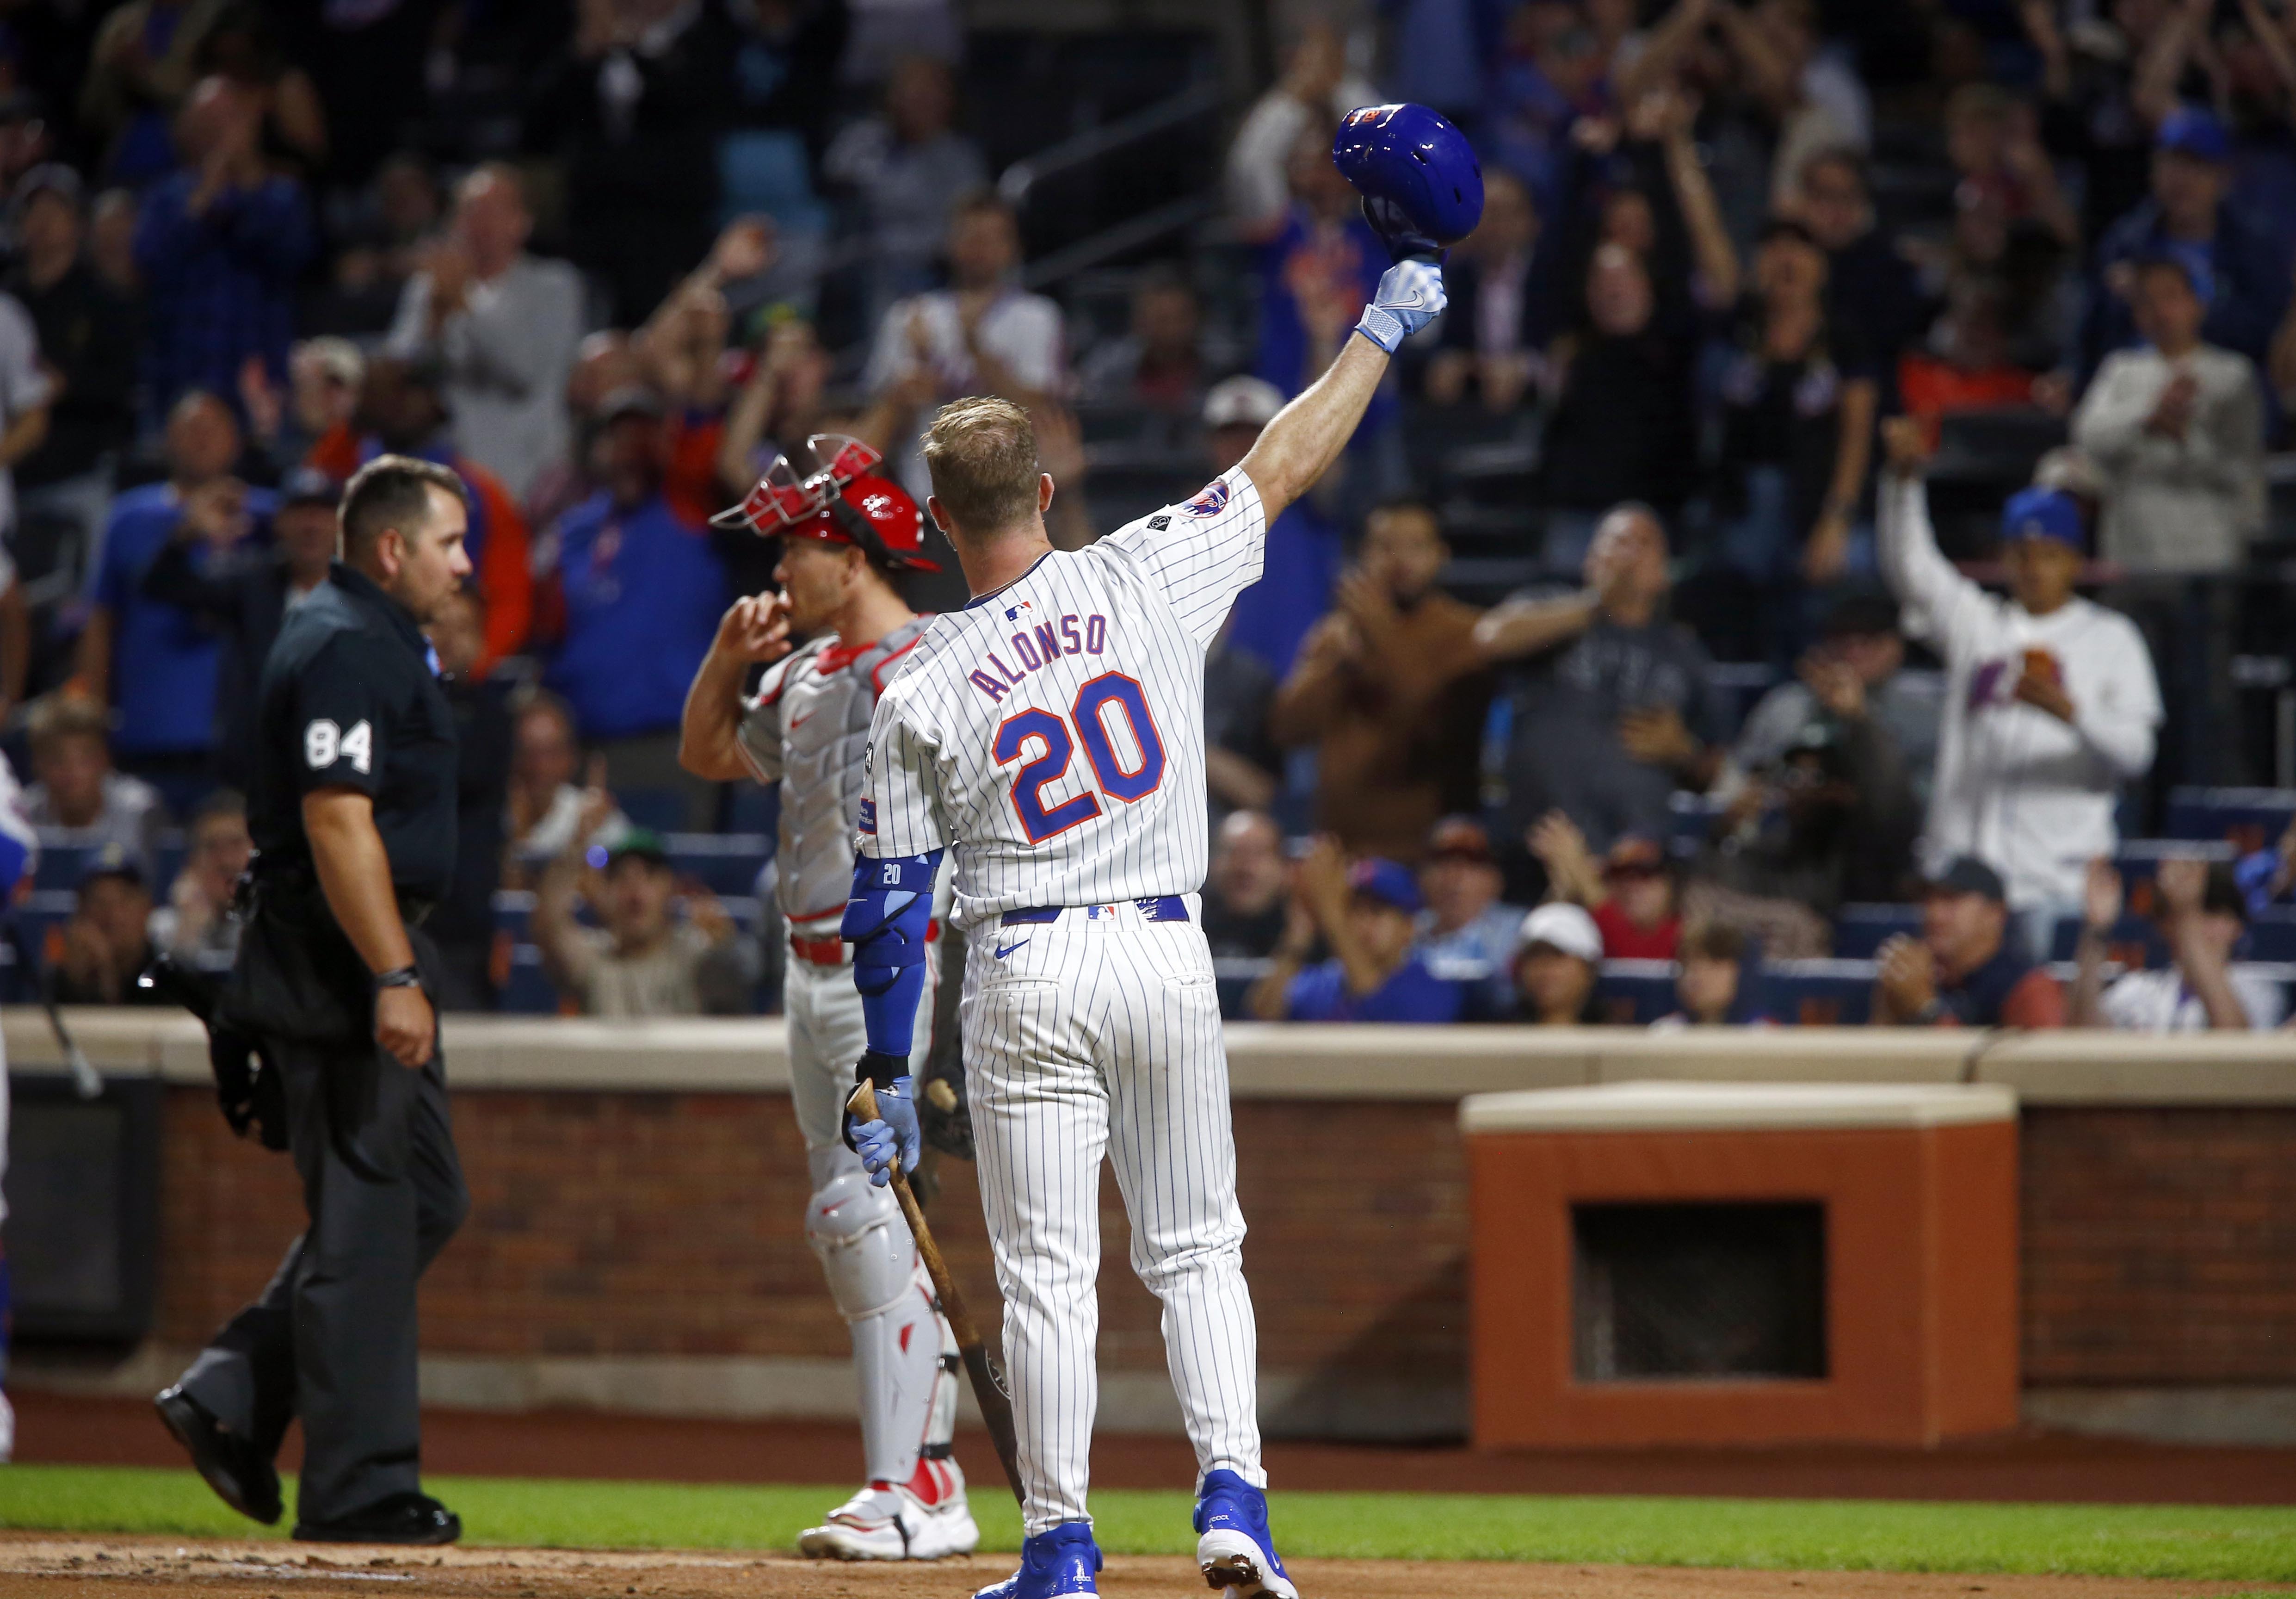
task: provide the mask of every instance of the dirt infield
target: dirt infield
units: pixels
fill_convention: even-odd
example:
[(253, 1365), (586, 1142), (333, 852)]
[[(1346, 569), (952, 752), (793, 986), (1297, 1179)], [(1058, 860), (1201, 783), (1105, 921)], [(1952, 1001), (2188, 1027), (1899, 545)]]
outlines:
[[(1463, 1447), (1401, 1447), (1271, 1440), (1267, 1461), (1274, 1479), (1291, 1489), (1725, 1496), (2155, 1504), (2296, 1504), (2296, 1449), (2181, 1446), (2022, 1432), (1929, 1450), (1841, 1446), (1487, 1453)], [(523, 1414), (425, 1410), (423, 1465), (439, 1474), (634, 1479), (671, 1481), (824, 1483), (857, 1479), (862, 1464), (856, 1430), (848, 1423), (688, 1420), (561, 1411)], [(20, 1390), (17, 1458), (30, 1463), (180, 1467), (184, 1459), (144, 1399), (87, 1398)], [(1105, 1488), (1173, 1488), (1191, 1482), (1195, 1461), (1185, 1438), (1103, 1434), (1094, 1438), (1093, 1482)], [(992, 1486), (1001, 1479), (985, 1434), (960, 1433), (957, 1453), (970, 1475)], [(282, 1467), (299, 1458), (292, 1434)]]
[[(1010, 1557), (976, 1557), (914, 1567), (842, 1566), (780, 1556), (480, 1549), (392, 1551), (335, 1547), (320, 1555), (261, 1544), (119, 1537), (95, 1539), (0, 1534), (0, 1599), (145, 1599), (162, 1587), (214, 1599), (288, 1599), (396, 1595), (410, 1599), (958, 1599), (1010, 1573)], [(1293, 1573), (1308, 1599), (1935, 1599), (1984, 1594), (1988, 1599), (2186, 1599), (2244, 1591), (2242, 1585), (2088, 1578), (1752, 1571), (1508, 1563), (1316, 1561), (1298, 1563)], [(1112, 1595), (1207, 1595), (1194, 1571), (1180, 1558), (1112, 1557), (1102, 1577), (1102, 1591)]]

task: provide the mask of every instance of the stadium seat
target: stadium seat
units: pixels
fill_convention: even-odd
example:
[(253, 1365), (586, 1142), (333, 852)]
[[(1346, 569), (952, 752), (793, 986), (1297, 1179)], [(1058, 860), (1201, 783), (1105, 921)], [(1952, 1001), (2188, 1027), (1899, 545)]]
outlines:
[(1877, 970), (1873, 961), (1860, 960), (1829, 959), (1767, 961), (1759, 971), (1759, 1007), (1777, 1024), (1803, 1026), (1865, 1025), (1870, 1018), (1872, 990)]
[(2244, 958), (2252, 960), (2281, 962), (2296, 961), (2296, 906), (2272, 906), (2251, 919)]
[[(2125, 913), (2111, 930), (2106, 940), (2108, 958), (2128, 968), (2161, 968), (2170, 964), (2170, 952), (2156, 922), (2148, 914)], [(2068, 917), (2058, 919), (2050, 941), (2049, 958), (2053, 962), (2074, 960), (2082, 928), (2081, 918)]]
[(1614, 1025), (1646, 1026), (1677, 1010), (1675, 962), (1663, 960), (1616, 959), (1602, 961), (1596, 989), (1596, 1003), (1605, 1021)]
[(2171, 791), (2166, 816), (2165, 830), (2171, 839), (2218, 841), (2227, 843), (2242, 853), (2273, 845), (2296, 819), (2296, 789), (2177, 787)]
[(40, 851), (33, 879), (35, 889), (69, 893), (76, 889), (97, 850), (88, 846), (44, 845)]
[(1841, 906), (1835, 918), (1833, 953), (1839, 959), (1872, 960), (1882, 942), (1893, 935), (1919, 935), (1923, 911), (1918, 904), (1853, 903)]
[(497, 997), (497, 1010), (506, 1014), (555, 1015), (562, 1013), (558, 994), (544, 971), (540, 949), (530, 944), (521, 942), (512, 948), (510, 973)]

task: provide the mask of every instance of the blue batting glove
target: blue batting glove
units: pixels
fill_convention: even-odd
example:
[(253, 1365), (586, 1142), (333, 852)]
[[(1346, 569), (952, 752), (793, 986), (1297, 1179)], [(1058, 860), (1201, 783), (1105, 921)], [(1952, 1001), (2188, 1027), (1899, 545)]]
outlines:
[(1413, 260), (1399, 262), (1386, 270), (1356, 329), (1388, 354), (1394, 355), (1402, 342), (1431, 323), (1445, 309), (1447, 300), (1439, 264)]
[(915, 1104), (914, 1078), (904, 1075), (887, 1086), (881, 1086), (874, 1091), (880, 1118), (864, 1123), (848, 1115), (849, 1140), (862, 1159), (873, 1186), (887, 1187), (895, 1161), (903, 1174), (914, 1170), (921, 1154), (921, 1130)]

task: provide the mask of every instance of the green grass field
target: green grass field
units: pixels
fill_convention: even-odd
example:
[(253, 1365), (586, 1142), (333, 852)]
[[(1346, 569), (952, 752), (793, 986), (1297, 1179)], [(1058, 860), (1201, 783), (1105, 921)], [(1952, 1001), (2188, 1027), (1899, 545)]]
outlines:
[[(1287, 1556), (1508, 1560), (1752, 1568), (2052, 1573), (2243, 1581), (2296, 1581), (2296, 1508), (2145, 1506), (1382, 1494), (1288, 1493), (1275, 1499), (1275, 1525)], [(844, 1496), (836, 1488), (439, 1477), (430, 1486), (463, 1515), (472, 1543), (562, 1547), (791, 1548), (797, 1531)], [(0, 1469), (0, 1528), (241, 1537), (261, 1531), (231, 1513), (188, 1471), (17, 1465)], [(1111, 1554), (1187, 1554), (1194, 1546), (1185, 1494), (1106, 1489), (1093, 1496), (1100, 1542)], [(973, 1501), (987, 1549), (1018, 1548), (1019, 1515), (1004, 1493), (979, 1492)]]

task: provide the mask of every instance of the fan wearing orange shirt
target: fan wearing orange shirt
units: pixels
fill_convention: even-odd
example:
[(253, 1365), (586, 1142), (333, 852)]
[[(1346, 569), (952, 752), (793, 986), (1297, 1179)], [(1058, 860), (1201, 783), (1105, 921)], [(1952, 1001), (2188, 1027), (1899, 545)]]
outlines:
[(522, 511), (497, 478), (453, 448), (442, 389), (443, 373), (436, 366), (394, 358), (369, 360), (357, 408), (348, 422), (336, 424), (316, 442), (307, 461), (342, 482), (374, 457), (388, 452), (429, 460), (454, 471), (468, 490), (469, 531), (465, 544), (487, 613), (485, 646), (472, 675), (482, 678), (496, 663), (524, 647), (530, 633), (535, 601), (528, 525)]

